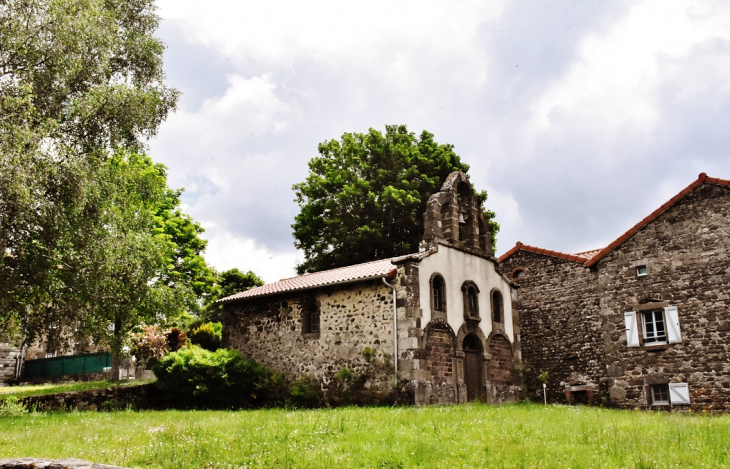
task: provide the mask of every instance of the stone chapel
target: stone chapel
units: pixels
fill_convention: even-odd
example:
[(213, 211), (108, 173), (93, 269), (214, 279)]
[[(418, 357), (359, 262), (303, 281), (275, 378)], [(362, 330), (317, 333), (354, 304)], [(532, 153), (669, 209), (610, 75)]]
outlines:
[(448, 177), (439, 192), (430, 197), (424, 217), (425, 231), (419, 253), (293, 277), (252, 289), (220, 300), (224, 307), (224, 344), (294, 379), (303, 376), (314, 376), (326, 389), (338, 372), (345, 368), (357, 373), (371, 366), (372, 355), (384, 363), (386, 372), (369, 385), (373, 392), (387, 392), (397, 382), (404, 387), (416, 405), (459, 403), (478, 399), (495, 403), (515, 400), (518, 396), (516, 365), (520, 359), (520, 335), (511, 282), (499, 272), (492, 248), (492, 235), (478, 204), (468, 177), (459, 171)]

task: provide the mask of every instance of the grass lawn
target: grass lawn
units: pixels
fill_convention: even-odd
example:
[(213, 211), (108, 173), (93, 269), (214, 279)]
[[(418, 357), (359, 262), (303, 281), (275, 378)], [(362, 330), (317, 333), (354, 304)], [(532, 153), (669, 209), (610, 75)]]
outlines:
[(495, 406), (475, 405), (417, 408), (349, 408), (318, 410), (198, 411), (136, 412), (132, 411), (34, 414), (0, 420), (0, 458), (29, 456), (53, 458), (75, 457), (96, 462), (133, 467), (195, 468), (292, 467), (378, 468), (543, 467), (597, 468), (724, 467), (730, 467), (730, 415), (720, 417), (622, 411), (583, 407), (545, 406), (530, 404)]
[(61, 383), (51, 383), (38, 385), (16, 386), (8, 386), (0, 387), (0, 401), (12, 396), (18, 398), (31, 396), (52, 394), (75, 391), (80, 391), (96, 389), (102, 389), (114, 386), (136, 385), (146, 383), (153, 380), (133, 380), (129, 381), (101, 381), (83, 382)]

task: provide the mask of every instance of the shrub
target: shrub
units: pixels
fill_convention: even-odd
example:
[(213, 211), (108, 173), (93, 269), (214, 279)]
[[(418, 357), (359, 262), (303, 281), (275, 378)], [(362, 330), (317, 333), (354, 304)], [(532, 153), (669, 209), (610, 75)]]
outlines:
[(191, 342), (198, 345), (207, 350), (214, 351), (220, 348), (222, 336), (222, 327), (221, 323), (205, 323), (196, 328), (192, 333), (190, 337)]
[(169, 354), (162, 358), (154, 369), (157, 379), (157, 387), (165, 395), (168, 402), (174, 406), (189, 408), (193, 407), (210, 408), (252, 408), (275, 404), (282, 399), (281, 393), (286, 394), (286, 389), (282, 390), (282, 377), (260, 364), (243, 356), (235, 350), (221, 349), (214, 352), (195, 346), (190, 346)]
[(155, 365), (159, 360), (167, 351), (167, 337), (161, 333), (157, 327), (153, 326), (146, 326), (141, 331), (131, 334), (131, 340), (130, 353), (135, 356), (139, 364), (145, 368), (149, 368)]
[(170, 352), (173, 352), (177, 351), (187, 344), (187, 339), (186, 334), (178, 328), (173, 328), (166, 334), (167, 347)]
[(24, 415), (28, 413), (28, 409), (24, 403), (19, 402), (17, 397), (11, 396), (0, 402), (0, 418), (6, 418), (19, 417)]
[(290, 392), (290, 397), (287, 404), (291, 407), (298, 408), (313, 408), (322, 407), (324, 400), (324, 395), (319, 382), (316, 378), (306, 376), (298, 379), (291, 385)]

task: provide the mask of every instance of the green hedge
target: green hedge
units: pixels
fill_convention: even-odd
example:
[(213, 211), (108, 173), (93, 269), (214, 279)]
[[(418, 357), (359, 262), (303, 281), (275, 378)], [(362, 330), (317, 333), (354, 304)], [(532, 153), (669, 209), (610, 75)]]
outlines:
[(262, 365), (245, 357), (235, 350), (222, 349), (212, 352), (197, 346), (189, 346), (164, 356), (153, 369), (158, 380), (156, 384), (168, 406), (186, 408), (211, 408), (215, 409), (248, 408), (284, 406), (295, 407), (318, 407), (321, 403), (321, 392), (317, 381), (298, 380), (292, 387), (282, 374), (274, 372)]

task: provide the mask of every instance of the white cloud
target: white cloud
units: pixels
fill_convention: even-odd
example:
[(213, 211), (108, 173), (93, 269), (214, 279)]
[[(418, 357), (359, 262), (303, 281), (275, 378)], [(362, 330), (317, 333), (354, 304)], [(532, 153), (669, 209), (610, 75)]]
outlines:
[[(206, 73), (226, 73), (227, 79), (196, 94), (196, 106), (183, 107), (163, 125), (159, 138), (152, 143), (152, 156), (170, 166), (170, 184), (187, 187), (189, 213), (208, 227), (209, 261), (219, 268), (251, 269), (270, 280), (290, 275), (297, 258), (289, 229), (297, 210), (290, 185), (306, 178), (306, 162), (317, 153), (317, 143), (371, 127), (406, 123), (412, 131), (431, 130), (439, 143), (454, 143), (478, 189), (489, 188), (489, 205), (503, 228), (498, 237), (500, 252), (520, 241), (573, 252), (596, 247), (620, 234), (620, 227), (639, 220), (703, 170), (714, 176), (730, 177), (727, 130), (730, 120), (730, 5), (701, 1), (580, 2), (468, 1), (343, 2), (338, 0), (303, 2), (276, 0), (271, 2), (160, 0), (160, 15), (182, 39), (167, 42), (176, 61), (187, 57), (179, 48), (198, 47), (189, 60), (201, 62), (172, 68), (169, 81), (191, 87), (205, 83)], [(655, 183), (640, 195), (631, 194), (632, 185), (650, 176)], [(178, 71), (201, 71), (192, 78)]]
[(216, 230), (214, 226), (209, 226), (206, 232), (215, 233), (209, 240), (209, 245), (205, 256), (207, 261), (221, 271), (237, 268), (245, 271), (252, 270), (267, 283), (294, 276), (296, 265), (303, 260), (298, 253), (292, 252), (280, 253), (271, 251), (258, 245), (254, 240), (243, 238), (225, 230)]

